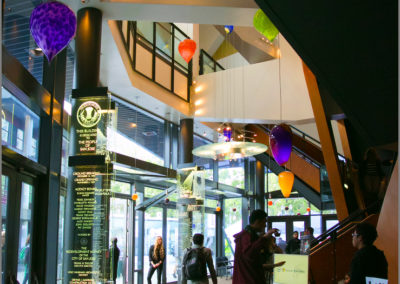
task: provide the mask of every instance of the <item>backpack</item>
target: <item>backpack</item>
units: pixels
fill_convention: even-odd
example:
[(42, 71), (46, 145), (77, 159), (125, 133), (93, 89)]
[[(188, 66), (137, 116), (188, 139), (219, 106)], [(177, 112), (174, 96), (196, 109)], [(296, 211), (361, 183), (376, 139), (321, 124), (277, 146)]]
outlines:
[(183, 271), (185, 275), (188, 280), (199, 280), (203, 279), (207, 277), (206, 262), (204, 253), (202, 248), (189, 248), (186, 254), (185, 255), (183, 262)]

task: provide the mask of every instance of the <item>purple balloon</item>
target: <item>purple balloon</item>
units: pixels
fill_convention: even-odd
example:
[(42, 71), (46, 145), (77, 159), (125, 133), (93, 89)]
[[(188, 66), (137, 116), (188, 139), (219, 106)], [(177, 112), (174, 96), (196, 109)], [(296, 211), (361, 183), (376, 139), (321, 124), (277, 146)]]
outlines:
[(75, 13), (67, 6), (58, 2), (47, 2), (38, 6), (32, 11), (30, 19), (30, 30), (33, 37), (38, 46), (40, 47), (47, 58), (49, 62), (62, 50), (64, 49), (75, 35), (77, 23)]
[(273, 156), (277, 163), (282, 166), (284, 164), (289, 160), (292, 148), (292, 135), (289, 127), (289, 131), (285, 129), (285, 126), (279, 125), (275, 125), (271, 131), (270, 136), (270, 145)]

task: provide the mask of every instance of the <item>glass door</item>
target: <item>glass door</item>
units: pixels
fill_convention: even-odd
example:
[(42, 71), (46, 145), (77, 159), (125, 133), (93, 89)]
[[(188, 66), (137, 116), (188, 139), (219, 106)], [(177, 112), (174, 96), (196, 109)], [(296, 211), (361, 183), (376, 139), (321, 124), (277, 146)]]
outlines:
[[(128, 262), (129, 251), (128, 247), (129, 241), (129, 200), (120, 198), (110, 198), (110, 232), (109, 236), (110, 240), (110, 249), (113, 245), (113, 241), (118, 248), (119, 252), (118, 259), (115, 259), (116, 262), (115, 267), (115, 271), (111, 271), (111, 275), (114, 275), (117, 284), (128, 283), (128, 275), (129, 271)], [(115, 256), (110, 255), (110, 259)], [(110, 251), (115, 251), (115, 249)]]
[(10, 277), (22, 284), (30, 283), (31, 257), (31, 235), (33, 227), (33, 211), (35, 183), (35, 179), (32, 177), (7, 167), (3, 165), (2, 186), (2, 239), (3, 273), (2, 277), (5, 282), (5, 277)]

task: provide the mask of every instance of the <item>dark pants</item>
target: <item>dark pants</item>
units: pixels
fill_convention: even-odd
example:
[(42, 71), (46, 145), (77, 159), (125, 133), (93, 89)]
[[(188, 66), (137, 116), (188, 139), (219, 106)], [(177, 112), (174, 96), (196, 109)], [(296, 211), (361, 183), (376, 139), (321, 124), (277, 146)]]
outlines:
[(148, 284), (152, 284), (151, 279), (156, 269), (157, 271), (157, 283), (160, 284), (161, 284), (161, 278), (162, 274), (163, 264), (162, 264), (156, 268), (154, 268), (150, 263), (150, 267), (147, 278)]

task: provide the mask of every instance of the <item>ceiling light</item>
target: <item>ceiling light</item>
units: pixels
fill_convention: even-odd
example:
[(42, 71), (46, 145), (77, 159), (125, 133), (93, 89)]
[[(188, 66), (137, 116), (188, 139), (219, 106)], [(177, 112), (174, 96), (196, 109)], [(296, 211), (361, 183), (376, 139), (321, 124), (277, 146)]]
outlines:
[(226, 142), (221, 142), (204, 145), (196, 148), (191, 152), (195, 155), (203, 158), (207, 158), (223, 160), (233, 160), (237, 159), (251, 156), (259, 154), (264, 152), (269, 148), (265, 145), (260, 143), (256, 143), (235, 141), (232, 140), (232, 128), (229, 126), (223, 128), (223, 136), (220, 137)]
[(137, 127), (137, 124), (135, 123), (130, 123), (130, 126), (133, 128)]

